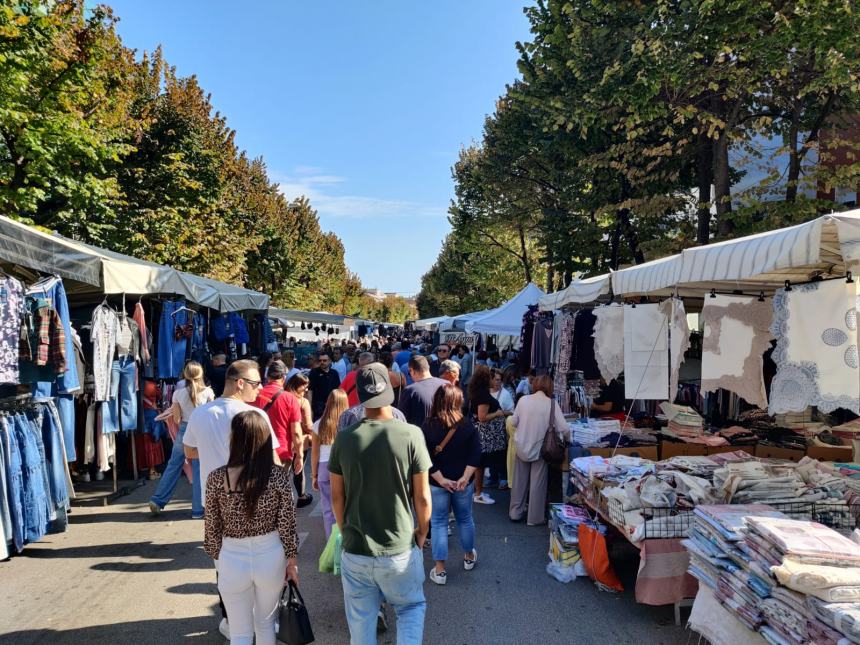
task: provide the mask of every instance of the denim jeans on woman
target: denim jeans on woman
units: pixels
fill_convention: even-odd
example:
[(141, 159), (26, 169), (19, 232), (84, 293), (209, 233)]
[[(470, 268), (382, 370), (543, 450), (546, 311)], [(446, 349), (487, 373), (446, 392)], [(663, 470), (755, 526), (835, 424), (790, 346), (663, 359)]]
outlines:
[[(170, 458), (159, 482), (158, 488), (150, 501), (154, 502), (159, 508), (164, 508), (171, 499), (181, 476), (185, 459), (183, 440), (187, 424), (182, 423), (176, 436)], [(202, 503), (199, 460), (194, 458), (191, 462), (192, 468), (192, 516), (202, 516), (204, 511)]]
[[(459, 539), (464, 553), (471, 553), (475, 546), (475, 526), (472, 511), (474, 488), (474, 484), (470, 483), (468, 487), (462, 491), (452, 493), (441, 487), (431, 485), (432, 504), (431, 525), (431, 538), (432, 556), (434, 561), (446, 561), (448, 556), (448, 530), (449, 507), (453, 510), (458, 532)], [(481, 476), (480, 471), (476, 476)]]
[(397, 645), (418, 645), (422, 643), (426, 603), (423, 588), (425, 578), (422, 553), (417, 547), (408, 551), (391, 557), (370, 557), (343, 552), (341, 559), (341, 575), (344, 594), (345, 610), (350, 632), (352, 645), (371, 645), (377, 643), (377, 618), (380, 606), (383, 600), (394, 609), (397, 619)]

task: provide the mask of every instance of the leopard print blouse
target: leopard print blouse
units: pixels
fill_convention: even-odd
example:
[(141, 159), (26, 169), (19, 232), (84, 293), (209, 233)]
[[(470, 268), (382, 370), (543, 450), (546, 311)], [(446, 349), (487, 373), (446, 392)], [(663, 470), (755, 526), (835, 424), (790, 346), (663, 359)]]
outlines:
[(279, 466), (273, 466), (267, 487), (259, 499), (252, 520), (248, 521), (244, 496), (240, 493), (228, 493), (226, 485), (226, 466), (217, 469), (209, 475), (206, 485), (206, 496), (204, 542), (204, 551), (214, 559), (218, 560), (224, 536), (238, 539), (264, 535), (274, 531), (278, 533), (287, 558), (296, 557), (298, 549), (298, 540), (291, 484), (285, 470)]

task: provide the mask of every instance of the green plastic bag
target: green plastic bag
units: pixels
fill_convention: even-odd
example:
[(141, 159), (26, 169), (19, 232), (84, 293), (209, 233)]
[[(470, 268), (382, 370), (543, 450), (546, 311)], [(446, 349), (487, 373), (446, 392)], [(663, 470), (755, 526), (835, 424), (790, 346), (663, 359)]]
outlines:
[(340, 573), (342, 542), (342, 537), (337, 524), (333, 524), (331, 533), (328, 541), (319, 559), (318, 569), (322, 573), (331, 573), (338, 576)]

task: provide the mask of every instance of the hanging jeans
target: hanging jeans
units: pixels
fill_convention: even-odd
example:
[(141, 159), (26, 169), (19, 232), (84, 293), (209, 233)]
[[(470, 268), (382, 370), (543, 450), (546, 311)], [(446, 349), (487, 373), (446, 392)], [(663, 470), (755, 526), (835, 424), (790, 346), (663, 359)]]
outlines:
[[(150, 500), (160, 508), (164, 508), (171, 499), (178, 484), (185, 460), (183, 440), (187, 424), (182, 423), (174, 442), (170, 458), (160, 480), (157, 490)], [(192, 515), (196, 517), (203, 515), (204, 511), (202, 502), (199, 459), (191, 459), (192, 469)]]
[(206, 357), (205, 318), (200, 314), (194, 314), (193, 319), (193, 333), (191, 341), (191, 348), (190, 357), (202, 365), (206, 366)]
[(24, 497), (23, 466), (14, 416), (4, 416), (0, 420), (2, 424), (2, 432), (6, 457), (5, 465), (9, 508), (11, 537), (15, 550), (20, 552), (24, 544)]
[[(59, 393), (73, 393), (80, 390), (83, 375), (78, 374), (73, 337), (71, 331), (70, 317), (67, 299), (62, 280), (57, 279), (49, 281), (43, 286), (36, 285), (28, 290), (28, 294), (48, 300), (57, 312), (64, 328), (66, 345), (65, 351), (68, 370), (57, 377), (56, 385)], [(48, 397), (52, 395), (50, 382), (39, 382), (34, 385), (34, 396)]]
[(56, 418), (46, 404), (40, 407), (37, 418), (37, 422), (40, 426), (42, 439), (45, 451), (45, 467), (48, 477), (49, 490), (52, 507), (56, 510), (58, 517), (58, 524), (63, 525), (53, 527), (57, 529), (65, 529), (65, 512), (68, 506), (69, 494), (67, 487), (63, 452), (62, 447), (61, 431), (56, 422)]
[(111, 374), (111, 387), (110, 400), (102, 402), (103, 433), (107, 434), (120, 431), (137, 430), (137, 368), (134, 358), (130, 356), (123, 356), (113, 362)]
[(39, 448), (42, 441), (36, 442), (36, 435), (27, 418), (22, 414), (15, 414), (13, 419), (22, 464), (21, 468), (23, 493), (22, 497), (23, 533), (25, 542), (30, 542), (38, 540), (44, 536), (50, 521), (48, 497), (45, 472), (43, 465), (43, 450)]
[(352, 645), (377, 644), (376, 626), (380, 603), (383, 599), (394, 609), (397, 619), (397, 645), (408, 645), (422, 643), (426, 603), (423, 588), (425, 578), (422, 552), (416, 547), (401, 554), (387, 557), (371, 557), (343, 552), (341, 558), (341, 572), (345, 609)]
[(158, 379), (170, 379), (177, 378), (181, 375), (185, 362), (188, 339), (184, 338), (177, 340), (175, 335), (177, 325), (185, 325), (189, 322), (188, 317), (188, 311), (180, 311), (173, 315), (178, 310), (186, 306), (185, 300), (163, 301), (162, 312), (159, 324), (157, 344), (157, 365)]

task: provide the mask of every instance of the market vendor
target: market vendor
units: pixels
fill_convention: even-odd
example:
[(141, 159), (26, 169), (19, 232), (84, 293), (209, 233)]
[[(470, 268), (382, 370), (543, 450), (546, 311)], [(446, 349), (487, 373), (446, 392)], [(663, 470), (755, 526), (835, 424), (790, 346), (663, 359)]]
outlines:
[(608, 384), (601, 378), (600, 393), (598, 398), (592, 403), (591, 409), (593, 416), (611, 416), (620, 415), (622, 418), (626, 411), (625, 388), (622, 374), (618, 378), (614, 379)]

